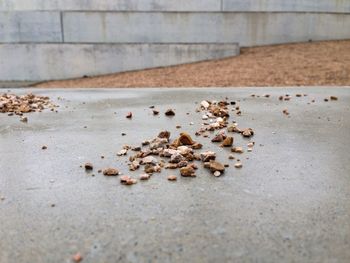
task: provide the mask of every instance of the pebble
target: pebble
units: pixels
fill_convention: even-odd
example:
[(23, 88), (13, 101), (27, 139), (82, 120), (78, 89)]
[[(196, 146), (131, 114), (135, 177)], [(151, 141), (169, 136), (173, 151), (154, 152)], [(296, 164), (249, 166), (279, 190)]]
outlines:
[(79, 252), (72, 256), (73, 261), (77, 263), (82, 261), (83, 258), (81, 254)]
[(84, 168), (85, 166), (85, 170), (93, 170), (93, 164), (88, 162), (89, 163), (85, 163)]
[(207, 152), (202, 152), (200, 155), (202, 162), (209, 162), (211, 160), (215, 160), (216, 158), (216, 153), (211, 151), (205, 151)]
[(46, 144), (45, 146), (44, 144), (41, 149), (44, 150), (48, 149), (47, 148)]
[(150, 174), (141, 174), (140, 176), (140, 180), (149, 180), (151, 176)]
[(119, 175), (119, 171), (117, 169), (113, 168), (107, 168), (103, 170), (103, 174), (106, 176), (115, 176)]
[(212, 161), (211, 159), (209, 166), (209, 168), (213, 173), (217, 171), (222, 172), (226, 171), (225, 170), (225, 169), (224, 165), (216, 161)]
[(23, 122), (27, 123), (28, 122), (28, 118), (23, 116), (21, 116), (20, 121)]
[(222, 143), (220, 146), (223, 147), (231, 147), (233, 145), (234, 139), (233, 137), (227, 137)]
[(230, 154), (228, 158), (232, 160), (236, 158), (235, 157), (233, 154)]
[(234, 168), (242, 168), (243, 167), (242, 163), (238, 162), (237, 163), (236, 162), (234, 166), (236, 167)]
[(221, 172), (219, 171), (215, 171), (214, 174), (215, 177), (220, 177), (221, 176)]
[(133, 179), (129, 176), (128, 176), (124, 175), (126, 176), (121, 176), (120, 178), (120, 182), (125, 185), (132, 185), (137, 183), (137, 180), (135, 179)]
[(131, 119), (133, 115), (132, 112), (128, 112), (126, 116), (126, 118), (127, 118)]
[(180, 171), (181, 176), (186, 177), (196, 177), (194, 168), (191, 166), (188, 166), (181, 168)]
[(176, 181), (177, 180), (177, 176), (173, 175), (170, 175), (166, 178), (170, 181)]
[(175, 114), (174, 110), (170, 109), (168, 109), (167, 111), (166, 109), (165, 115), (168, 116), (174, 116)]
[(206, 115), (203, 115), (202, 118), (202, 120), (208, 120), (210, 118)]
[(208, 109), (210, 105), (208, 101), (204, 100), (201, 102), (201, 106), (205, 109)]
[(242, 147), (233, 147), (232, 149), (231, 147), (231, 152), (238, 153), (243, 153), (244, 151)]

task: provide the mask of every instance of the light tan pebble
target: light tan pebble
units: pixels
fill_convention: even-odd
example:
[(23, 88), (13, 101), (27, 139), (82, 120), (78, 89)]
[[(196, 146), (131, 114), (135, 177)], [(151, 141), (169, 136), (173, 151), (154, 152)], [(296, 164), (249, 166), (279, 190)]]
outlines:
[(238, 162), (237, 163), (236, 162), (234, 166), (236, 167), (234, 168), (242, 168), (243, 167), (242, 163)]
[(170, 175), (166, 178), (170, 181), (176, 181), (177, 180), (177, 176), (173, 175)]
[(232, 149), (231, 147), (231, 152), (238, 153), (243, 153), (244, 151), (242, 147), (233, 147)]
[(232, 160), (236, 158), (235, 157), (233, 154), (231, 154), (227, 157)]
[(106, 176), (115, 176), (119, 175), (119, 171), (117, 169), (113, 168), (107, 168), (103, 170), (103, 174)]
[(141, 174), (140, 176), (140, 180), (146, 180), (150, 179), (151, 175), (149, 174)]
[(252, 152), (252, 148), (248, 148), (247, 151), (248, 152)]
[(215, 177), (220, 177), (221, 176), (221, 172), (219, 171), (215, 171), (214, 174)]

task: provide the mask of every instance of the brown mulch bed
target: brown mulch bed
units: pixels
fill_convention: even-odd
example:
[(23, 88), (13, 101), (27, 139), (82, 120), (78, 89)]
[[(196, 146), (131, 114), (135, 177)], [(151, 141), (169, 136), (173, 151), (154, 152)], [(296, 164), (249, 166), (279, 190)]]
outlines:
[(273, 86), (345, 86), (350, 85), (350, 41), (328, 41), (326, 42), (304, 43), (268, 46), (247, 48), (241, 48), (241, 56), (224, 59), (169, 67), (114, 74), (102, 76), (60, 81), (53, 81), (37, 84), (36, 87), (88, 88), (126, 87), (224, 87)]

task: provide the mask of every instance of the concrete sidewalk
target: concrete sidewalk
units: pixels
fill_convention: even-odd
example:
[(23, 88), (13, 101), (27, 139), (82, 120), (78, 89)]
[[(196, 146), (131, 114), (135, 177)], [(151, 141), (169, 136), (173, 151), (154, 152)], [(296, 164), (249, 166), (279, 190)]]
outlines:
[[(6, 198), (0, 202), (0, 262), (71, 262), (71, 258), (77, 251), (83, 255), (84, 262), (350, 262), (350, 88), (282, 88), (178, 89), (86, 89), (34, 90), (35, 94), (47, 95), (60, 105), (59, 113), (47, 112), (28, 114), (28, 123), (21, 123), (18, 117), (0, 114), (0, 197)], [(125, 162), (129, 157), (117, 158), (116, 154), (125, 144), (138, 145), (144, 140), (153, 138), (162, 130), (170, 130), (174, 139), (181, 130), (193, 133), (202, 125), (201, 114), (194, 111), (201, 99), (218, 100), (225, 98), (241, 102), (242, 116), (233, 115), (229, 120), (236, 120), (240, 126), (253, 128), (256, 133), (253, 139), (256, 143), (253, 152), (242, 155), (243, 169), (235, 169), (232, 161), (227, 159), (228, 152), (202, 137), (194, 138), (204, 144), (204, 149), (211, 149), (217, 152), (219, 161), (230, 163), (230, 167), (222, 177), (216, 178), (201, 168), (196, 178), (178, 178), (177, 182), (167, 182), (167, 175), (175, 172), (166, 170), (147, 181), (128, 187), (121, 185), (118, 178), (107, 178), (96, 172), (94, 178), (78, 166), (90, 160), (95, 166), (95, 170), (113, 165), (126, 174), (137, 175), (141, 172), (130, 173)], [(176, 109), (176, 116), (169, 118), (162, 113), (169, 108)], [(287, 93), (293, 96), (290, 101), (279, 101), (278, 97)], [(156, 118), (148, 108), (153, 104), (161, 113)], [(271, 94), (270, 98), (252, 98), (251, 94)], [(246, 141), (235, 135), (235, 145), (245, 145)], [(323, 102), (324, 97), (338, 96), (338, 101)], [(13, 93), (26, 93), (31, 89), (12, 89)], [(296, 93), (308, 93), (307, 97), (295, 98)], [(124, 117), (128, 111), (133, 112), (133, 120)], [(285, 108), (290, 112), (290, 119), (282, 113)], [(176, 129), (175, 125), (182, 125), (182, 130)], [(44, 151), (40, 148), (44, 145), (49, 147)], [(307, 105), (314, 98), (316, 102)]]

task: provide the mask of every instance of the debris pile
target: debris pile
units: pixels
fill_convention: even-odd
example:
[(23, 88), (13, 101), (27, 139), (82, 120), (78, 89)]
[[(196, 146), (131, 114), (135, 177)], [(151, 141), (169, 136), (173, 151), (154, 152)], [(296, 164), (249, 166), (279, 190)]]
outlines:
[(51, 102), (49, 97), (43, 96), (35, 95), (31, 93), (24, 95), (19, 96), (14, 94), (9, 94), (5, 93), (0, 95), (0, 113), (8, 113), (9, 116), (16, 115), (21, 116), (21, 121), (26, 122), (28, 121), (27, 117), (24, 117), (23, 114), (34, 112), (40, 112), (45, 109), (49, 109), (53, 112), (58, 106)]
[[(199, 163), (217, 178), (226, 172), (225, 171), (229, 164), (224, 164), (217, 160), (217, 155), (215, 151), (202, 150), (203, 145), (192, 138), (190, 134), (186, 132), (182, 132), (172, 139), (170, 131), (165, 130), (160, 132), (156, 137), (146, 140), (135, 146), (125, 145), (117, 154), (118, 157), (128, 156), (127, 164), (130, 172), (141, 171), (137, 179), (127, 175), (123, 175), (119, 178), (122, 185), (131, 185), (136, 184), (138, 180), (143, 181), (149, 180), (154, 174), (158, 174), (165, 170), (177, 170), (181, 177), (196, 177)], [(238, 146), (234, 146), (235, 141), (233, 133), (239, 134), (243, 138), (249, 138), (253, 136), (254, 132), (252, 128), (239, 128), (235, 121), (229, 123), (230, 112), (235, 112), (237, 116), (242, 114), (241, 110), (235, 101), (229, 102), (226, 100), (217, 102), (205, 100), (200, 103), (200, 107), (195, 111), (201, 115), (202, 122), (202, 126), (195, 134), (196, 136), (211, 137), (211, 142), (220, 147), (220, 151), (224, 151), (224, 148), (228, 148), (232, 151), (226, 151), (229, 159), (237, 161), (232, 167), (241, 168), (242, 166), (240, 160), (235, 158), (234, 154), (241, 154), (244, 152), (243, 147)], [(121, 174), (116, 168), (108, 168), (102, 171), (105, 176), (116, 176)], [(164, 112), (165, 116), (175, 116), (175, 110), (169, 109)], [(173, 174), (166, 178), (170, 181), (177, 181), (177, 176)], [(247, 152), (252, 151), (255, 142), (249, 142)], [(88, 171), (92, 170), (92, 164), (88, 163), (84, 167)], [(155, 111), (153, 105), (151, 108), (154, 115), (158, 115), (160, 111)], [(131, 112), (126, 115), (127, 118), (132, 118)], [(175, 128), (182, 128), (178, 124)], [(189, 125), (195, 125), (192, 121)]]

